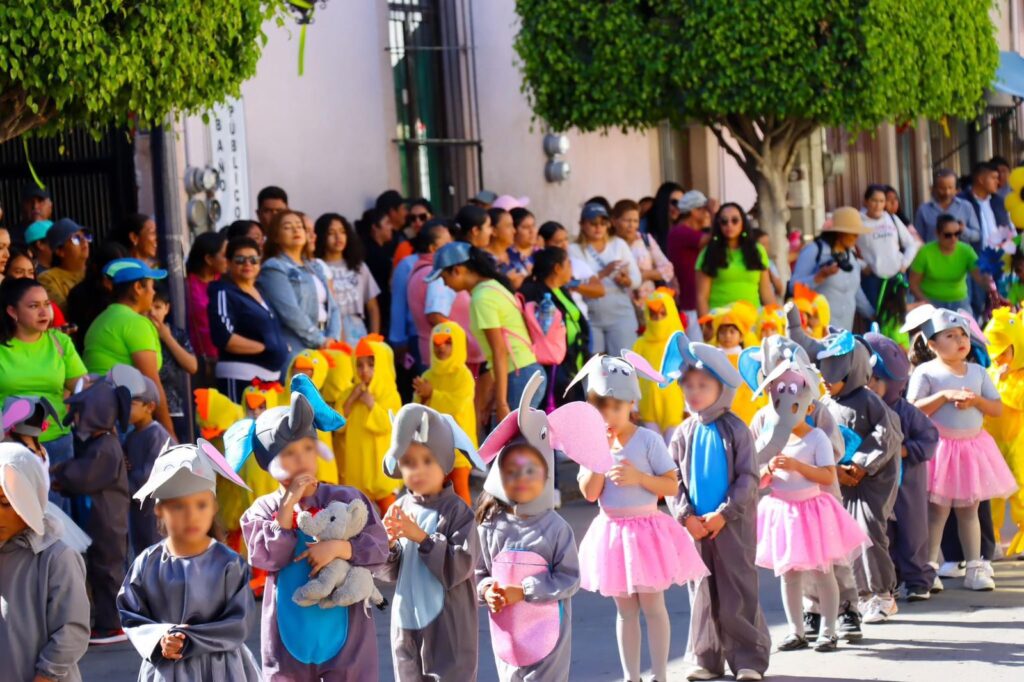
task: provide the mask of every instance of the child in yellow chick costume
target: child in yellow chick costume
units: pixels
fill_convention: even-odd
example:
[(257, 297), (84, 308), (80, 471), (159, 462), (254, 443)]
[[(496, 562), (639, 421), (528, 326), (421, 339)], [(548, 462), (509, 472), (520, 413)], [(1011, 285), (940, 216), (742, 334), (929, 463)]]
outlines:
[[(288, 371), (286, 379), (288, 385), (291, 385), (291, 378), (299, 372), (308, 376), (318, 391), (324, 386), (330, 369), (328, 359), (319, 350), (305, 349), (294, 357)], [(320, 482), (335, 484), (339, 483), (339, 471), (333, 446), (333, 435), (327, 432), (317, 431), (322, 457), (318, 458), (317, 469), (317, 477)]]
[[(448, 320), (435, 325), (431, 331), (431, 353), (430, 366), (421, 377), (413, 379), (415, 402), (424, 404), (443, 414), (451, 415), (476, 447), (478, 443), (474, 400), (475, 384), (472, 373), (466, 365), (467, 355), (467, 339), (465, 331), (458, 323)], [(456, 451), (455, 465), (446, 479), (452, 482), (454, 490), (468, 505), (472, 506), (469, 480), (473, 464), (460, 451)]]
[(384, 473), (382, 460), (390, 445), (391, 429), (391, 414), (397, 413), (402, 406), (396, 383), (393, 352), (380, 335), (372, 334), (361, 339), (355, 348), (354, 365), (356, 383), (342, 394), (342, 411), (347, 422), (345, 429), (345, 457), (342, 468), (342, 484), (357, 488), (375, 502), (383, 515), (396, 498), (395, 493), (401, 484), (401, 480), (391, 478)]
[(1000, 417), (985, 417), (984, 427), (993, 437), (1020, 487), (1008, 500), (992, 499), (991, 512), (996, 541), (1000, 543), (1000, 531), (1003, 525), (1007, 503), (1009, 503), (1011, 517), (1018, 529), (1006, 552), (1008, 557), (1024, 553), (1024, 353), (1024, 314), (1012, 312), (1009, 308), (998, 308), (993, 311), (991, 319), (985, 329), (992, 364), (988, 370), (1003, 403), (1003, 411)]
[[(244, 418), (244, 409), (214, 388), (196, 389), (193, 393), (196, 405), (197, 424), (201, 436), (222, 451), (224, 447), (222, 437), (231, 425)], [(226, 534), (226, 544), (236, 551), (241, 551), (240, 518), (253, 501), (252, 493), (226, 480), (217, 480), (218, 514)], [(251, 481), (245, 480), (251, 486)]]
[[(644, 300), (645, 331), (635, 343), (632, 350), (650, 363), (652, 367), (660, 367), (665, 346), (673, 333), (684, 331), (674, 298), (675, 294), (671, 289), (659, 287)], [(640, 421), (643, 426), (662, 435), (666, 442), (670, 441), (676, 428), (681, 422), (685, 410), (683, 391), (678, 381), (662, 389), (655, 382), (643, 381), (639, 383), (641, 396), (638, 406)]]
[(753, 332), (754, 337), (760, 341), (769, 336), (785, 334), (785, 317), (782, 307), (772, 304), (762, 307), (757, 316), (757, 320), (754, 327)]
[[(758, 318), (758, 309), (744, 301), (738, 301), (732, 305), (712, 310), (707, 317), (701, 319), (701, 324), (711, 323), (712, 329), (711, 343), (724, 351), (734, 368), (738, 369), (739, 357), (745, 347), (750, 347), (760, 343), (751, 331)], [(742, 381), (736, 391), (732, 406), (733, 412), (746, 424), (750, 424), (756, 412), (767, 403), (767, 397), (763, 395), (754, 400), (753, 391)]]
[(794, 293), (793, 300), (794, 304), (801, 314), (802, 325), (807, 334), (816, 339), (822, 339), (827, 335), (831, 316), (829, 303), (825, 297), (800, 282), (794, 285)]
[[(324, 385), (320, 389), (321, 395), (328, 404), (340, 413), (342, 409), (342, 397), (348, 389), (352, 387), (354, 380), (354, 373), (353, 350), (347, 343), (336, 341), (319, 350), (327, 360), (328, 370)], [(343, 474), (343, 464), (345, 457), (345, 431), (342, 429), (331, 433), (334, 454), (340, 481)]]

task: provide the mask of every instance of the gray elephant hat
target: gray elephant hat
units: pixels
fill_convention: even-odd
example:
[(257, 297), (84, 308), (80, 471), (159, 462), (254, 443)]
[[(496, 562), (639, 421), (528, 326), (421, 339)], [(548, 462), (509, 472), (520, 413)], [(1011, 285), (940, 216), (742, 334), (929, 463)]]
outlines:
[(665, 377), (651, 366), (646, 359), (631, 350), (623, 349), (619, 357), (598, 354), (591, 357), (576, 375), (567, 387), (563, 395), (567, 395), (570, 389), (582, 380), (586, 379), (585, 392), (629, 402), (640, 401), (641, 395), (638, 376), (660, 384), (666, 381)]
[(711, 406), (697, 414), (702, 423), (707, 424), (714, 421), (731, 408), (737, 389), (743, 381), (742, 377), (722, 350), (704, 343), (693, 342), (682, 332), (676, 332), (668, 339), (662, 361), (661, 372), (667, 378), (663, 385), (667, 385), (670, 381), (682, 379), (689, 370), (697, 370), (705, 372), (718, 381), (722, 388), (718, 398)]
[(218, 475), (247, 490), (251, 490), (227, 462), (215, 446), (203, 439), (199, 439), (195, 444), (175, 445), (169, 438), (154, 462), (149, 478), (133, 497), (142, 504), (148, 497), (158, 501), (183, 497), (205, 491), (215, 492)]
[(412, 443), (420, 443), (429, 449), (437, 460), (446, 475), (453, 470), (455, 462), (455, 449), (463, 452), (473, 464), (482, 469), (486, 468), (479, 459), (476, 449), (467, 435), (449, 415), (445, 415), (429, 407), (419, 404), (407, 404), (393, 417), (390, 447), (383, 457), (383, 472), (391, 478), (401, 479), (401, 475), (398, 465), (400, 459)]
[(4, 400), (2, 421), (4, 432), (12, 432), (31, 437), (38, 437), (45, 431), (48, 425), (46, 420), (51, 419), (55, 424), (60, 422), (60, 418), (52, 404), (46, 398), (37, 396), (9, 396)]
[(856, 337), (848, 330), (832, 334), (823, 339), (824, 347), (817, 355), (818, 366), (825, 382), (829, 384), (845, 383), (838, 397), (845, 396), (866, 385), (871, 377), (873, 362), (873, 353), (868, 345), (863, 339)]
[(484, 491), (508, 505), (514, 505), (505, 494), (500, 468), (503, 456), (515, 447), (526, 445), (537, 451), (546, 464), (546, 479), (543, 493), (536, 499), (524, 504), (515, 505), (517, 514), (525, 516), (538, 515), (554, 508), (555, 450), (560, 451), (584, 467), (597, 473), (605, 473), (612, 465), (607, 436), (607, 428), (599, 411), (585, 402), (571, 402), (547, 414), (529, 406), (543, 382), (543, 373), (538, 370), (532, 375), (523, 392), (518, 409), (506, 416), (481, 444), (479, 451), (480, 458), (491, 466), (484, 485)]

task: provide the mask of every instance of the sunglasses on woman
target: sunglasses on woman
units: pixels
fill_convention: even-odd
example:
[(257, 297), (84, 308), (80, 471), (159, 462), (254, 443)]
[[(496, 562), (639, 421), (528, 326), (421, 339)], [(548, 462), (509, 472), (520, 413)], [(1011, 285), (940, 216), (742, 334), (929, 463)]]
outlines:
[(412, 222), (426, 222), (429, 217), (429, 213), (411, 213), (410, 218)]
[(236, 265), (257, 265), (259, 262), (259, 258), (256, 256), (234, 256), (232, 262)]
[(718, 223), (720, 226), (733, 225), (742, 225), (742, 218), (737, 216), (719, 218)]
[(951, 232), (943, 232), (941, 237), (948, 238), (952, 238), (959, 239), (962, 234), (962, 230), (959, 230)]

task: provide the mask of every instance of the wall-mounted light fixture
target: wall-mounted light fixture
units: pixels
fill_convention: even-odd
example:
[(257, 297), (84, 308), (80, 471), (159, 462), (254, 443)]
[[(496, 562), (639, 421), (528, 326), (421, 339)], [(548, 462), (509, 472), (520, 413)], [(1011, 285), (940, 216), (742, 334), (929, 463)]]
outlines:
[(197, 232), (209, 231), (218, 222), (221, 216), (221, 205), (214, 197), (214, 193), (218, 186), (220, 179), (220, 175), (216, 168), (210, 165), (202, 167), (190, 167), (185, 170), (183, 179), (186, 191), (190, 196), (186, 207), (186, 218), (190, 227)]
[(568, 179), (571, 173), (571, 166), (566, 160), (548, 160), (545, 165), (545, 177), (548, 182), (559, 183)]
[(546, 181), (554, 183), (559, 183), (568, 179), (571, 172), (570, 164), (566, 160), (557, 158), (568, 153), (570, 146), (569, 138), (565, 134), (555, 133), (549, 133), (543, 137), (543, 148), (548, 160), (545, 164), (544, 172)]

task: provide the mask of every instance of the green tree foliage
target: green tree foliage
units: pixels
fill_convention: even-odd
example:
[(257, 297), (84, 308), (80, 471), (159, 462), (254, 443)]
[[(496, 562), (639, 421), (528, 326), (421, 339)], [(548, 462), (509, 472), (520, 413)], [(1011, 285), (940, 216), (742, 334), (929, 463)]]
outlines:
[(241, 83), (255, 74), (258, 59), (266, 38), (261, 29), (265, 20), (282, 10), (280, 0), (50, 0), (44, 1), (19, 0), (0, 3), (0, 143), (29, 131), (48, 136), (75, 126), (99, 132), (110, 125), (159, 125), (171, 110), (190, 114), (201, 111), (231, 95), (238, 95)]
[(919, 118), (974, 117), (983, 108), (983, 96), (998, 66), (998, 50), (989, 13), (993, 0), (705, 0), (515, 0), (521, 26), (515, 42), (524, 78), (524, 90), (537, 116), (556, 129), (604, 130), (609, 128), (644, 129), (666, 120), (681, 125), (696, 122), (709, 126), (758, 189), (761, 218), (781, 246), (788, 211), (785, 206), (786, 182), (798, 144), (819, 126), (843, 126), (853, 131), (872, 130), (885, 121), (914, 122)]

